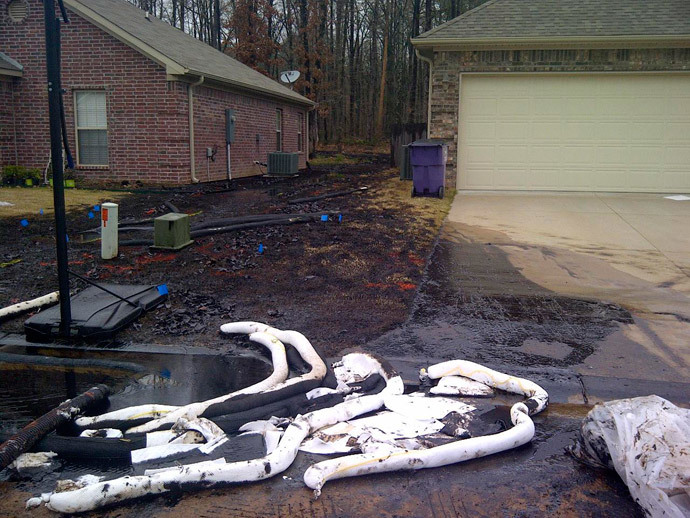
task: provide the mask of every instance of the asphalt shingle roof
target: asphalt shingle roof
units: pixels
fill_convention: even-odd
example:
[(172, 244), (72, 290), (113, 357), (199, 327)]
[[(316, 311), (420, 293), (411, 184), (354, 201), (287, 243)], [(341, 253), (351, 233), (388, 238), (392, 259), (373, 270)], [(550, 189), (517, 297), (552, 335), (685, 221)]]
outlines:
[(23, 67), (19, 63), (0, 52), (0, 74), (4, 71), (15, 72), (21, 73), (23, 71)]
[(580, 37), (587, 38), (625, 36), (681, 36), (690, 35), (690, 0), (491, 0), (476, 8), (417, 37), (416, 41), (443, 39), (472, 40), (491, 39)]
[(86, 7), (127, 33), (196, 75), (211, 76), (235, 85), (262, 93), (266, 93), (303, 104), (313, 104), (311, 101), (286, 87), (163, 21), (153, 16), (146, 18), (144, 11), (124, 0), (66, 0), (65, 5), (79, 12), (79, 5)]

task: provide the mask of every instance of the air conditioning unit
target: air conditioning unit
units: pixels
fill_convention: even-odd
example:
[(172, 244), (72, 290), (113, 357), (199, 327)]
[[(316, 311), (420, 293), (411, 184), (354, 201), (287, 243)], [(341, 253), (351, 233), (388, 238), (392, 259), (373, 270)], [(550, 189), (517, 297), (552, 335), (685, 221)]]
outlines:
[(295, 175), (298, 173), (299, 161), (299, 153), (277, 152), (268, 153), (267, 170), (268, 175)]

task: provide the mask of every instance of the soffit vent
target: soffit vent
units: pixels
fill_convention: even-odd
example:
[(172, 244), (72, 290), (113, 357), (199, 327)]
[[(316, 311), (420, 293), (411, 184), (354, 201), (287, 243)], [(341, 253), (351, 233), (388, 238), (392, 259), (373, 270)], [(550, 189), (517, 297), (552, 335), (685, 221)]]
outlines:
[(27, 18), (28, 14), (28, 4), (23, 0), (11, 0), (7, 6), (7, 10), (8, 16), (11, 21), (15, 23), (21, 23)]

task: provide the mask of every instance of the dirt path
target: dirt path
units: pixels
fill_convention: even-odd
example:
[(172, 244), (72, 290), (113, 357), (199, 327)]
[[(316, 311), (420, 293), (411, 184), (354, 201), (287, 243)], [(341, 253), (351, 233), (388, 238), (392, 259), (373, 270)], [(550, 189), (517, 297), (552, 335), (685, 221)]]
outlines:
[[(182, 211), (193, 215), (192, 224), (239, 215), (299, 212), (342, 213), (342, 222), (336, 216), (325, 222), (261, 228), (201, 238), (179, 253), (152, 252), (146, 247), (122, 247), (119, 259), (107, 262), (100, 260), (98, 243), (80, 243), (79, 232), (95, 227), (97, 220), (87, 218), (88, 207), (71, 211), (68, 217), (71, 268), (95, 280), (119, 283), (167, 284), (171, 296), (167, 304), (141, 319), (135, 326), (119, 334), (118, 340), (145, 343), (219, 345), (218, 326), (225, 321), (245, 319), (263, 321), (279, 327), (300, 329), (327, 355), (336, 355), (344, 348), (360, 345), (403, 322), (406, 317), (436, 232), (449, 207), (449, 200), (409, 198), (409, 182), (399, 182), (396, 171), (388, 169), (386, 155), (350, 157), (354, 164), (322, 165), (293, 179), (248, 178), (232, 182), (229, 190), (214, 195), (202, 192), (226, 188), (226, 184), (204, 185), (164, 192), (133, 194), (120, 201), (120, 221), (158, 216), (170, 211), (163, 204), (169, 200)], [(27, 228), (21, 226), (19, 217), (0, 220), (0, 263), (21, 259), (19, 263), (0, 270), (0, 300), (3, 305), (56, 290), (52, 219), (48, 216), (35, 217)], [(363, 193), (293, 205), (288, 200), (365, 186), (370, 189)], [(23, 318), (3, 324), (2, 330), (21, 331)], [(72, 281), (73, 288), (84, 288), (80, 281)], [(148, 234), (137, 233), (130, 237), (141, 238)]]

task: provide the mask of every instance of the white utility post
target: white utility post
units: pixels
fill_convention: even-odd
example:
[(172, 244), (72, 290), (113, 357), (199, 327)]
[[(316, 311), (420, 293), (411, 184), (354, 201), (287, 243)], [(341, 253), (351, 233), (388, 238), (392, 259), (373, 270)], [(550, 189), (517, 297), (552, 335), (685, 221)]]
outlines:
[(118, 205), (114, 203), (103, 203), (101, 206), (101, 253), (102, 259), (112, 259), (118, 257)]

